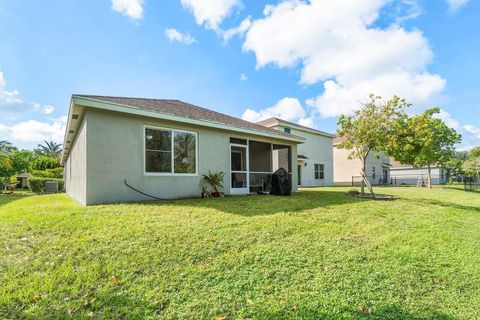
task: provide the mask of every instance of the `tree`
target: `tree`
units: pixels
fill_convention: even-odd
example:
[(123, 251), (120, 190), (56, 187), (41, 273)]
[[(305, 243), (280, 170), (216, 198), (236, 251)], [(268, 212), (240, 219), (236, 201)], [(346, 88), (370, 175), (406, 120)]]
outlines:
[(480, 147), (475, 147), (471, 149), (468, 153), (467, 159), (470, 159), (480, 157)]
[(13, 162), (10, 157), (10, 155), (4, 154), (0, 154), (0, 174), (1, 182), (0, 180), (5, 193), (10, 180), (11, 176), (15, 174), (15, 170), (14, 167)]
[(15, 146), (13, 146), (11, 142), (5, 140), (1, 140), (3, 141), (0, 141), (0, 154), (8, 154), (17, 149)]
[(396, 135), (393, 135), (388, 148), (388, 153), (401, 163), (418, 167), (427, 167), (428, 171), (428, 186), (432, 189), (431, 169), (432, 165), (440, 165), (445, 166), (455, 156), (455, 144), (461, 141), (461, 136), (453, 129), (449, 127), (440, 119), (435, 117), (441, 110), (437, 107), (428, 110), (420, 114), (407, 118), (400, 118), (395, 125)]
[(32, 169), (37, 170), (55, 169), (61, 166), (58, 158), (54, 158), (46, 156), (42, 156), (34, 159), (31, 164)]
[(464, 163), (463, 168), (468, 175), (478, 177), (480, 176), (480, 147), (475, 147), (468, 153), (468, 157), (466, 161)]
[(49, 141), (44, 141), (44, 145), (40, 144), (37, 145), (37, 149), (35, 149), (35, 153), (36, 153), (41, 156), (46, 156), (54, 158), (60, 157), (62, 150), (62, 145), (57, 143), (53, 141), (47, 142)]
[(30, 171), (33, 160), (35, 157), (34, 153), (31, 151), (26, 150), (22, 150), (20, 151), (17, 150), (12, 152), (9, 156), (12, 162), (14, 171), (18, 174), (21, 173)]
[(359, 159), (362, 163), (361, 175), (363, 179), (361, 191), (362, 195), (365, 193), (366, 173), (366, 161), (371, 152), (378, 152), (385, 151), (389, 141), (389, 137), (394, 133), (393, 130), (394, 125), (400, 119), (406, 118), (405, 109), (410, 106), (405, 100), (395, 96), (389, 101), (383, 102), (381, 97), (371, 94), (366, 102), (361, 104), (361, 108), (349, 116), (341, 115), (338, 121), (340, 128), (337, 133), (339, 137), (343, 137), (345, 139), (336, 147), (349, 150), (349, 159)]

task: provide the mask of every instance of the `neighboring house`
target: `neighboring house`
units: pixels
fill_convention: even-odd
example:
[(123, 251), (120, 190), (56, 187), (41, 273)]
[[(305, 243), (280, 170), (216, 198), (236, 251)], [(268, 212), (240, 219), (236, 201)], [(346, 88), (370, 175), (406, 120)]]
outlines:
[[(362, 162), (358, 159), (347, 159), (350, 151), (346, 149), (341, 149), (337, 147), (344, 139), (343, 137), (336, 137), (334, 140), (334, 179), (335, 185), (356, 185), (360, 184), (362, 180), (361, 176)], [(366, 175), (370, 183), (374, 185), (383, 184), (390, 184), (390, 158), (382, 152), (371, 151), (367, 159), (366, 166)]]
[(143, 99), (79, 95), (73, 95), (70, 106), (62, 156), (62, 162), (65, 168), (64, 176), (66, 192), (81, 203), (86, 205), (117, 202), (150, 200), (152, 196), (164, 199), (201, 196), (199, 184), (203, 173), (225, 171), (224, 190), (225, 194), (245, 194), (258, 191), (268, 191), (271, 173), (283, 166), (291, 173), (292, 191), (297, 191), (297, 169), (297, 145), (305, 141), (302, 137), (269, 128), (176, 100)]
[(331, 186), (334, 184), (333, 175), (333, 141), (334, 135), (273, 117), (256, 123), (297, 136), (303, 137), (305, 141), (297, 147), (297, 161), (296, 161), (298, 181), (299, 186), (304, 187)]
[[(399, 185), (403, 184), (408, 185), (427, 184), (428, 180), (428, 168), (424, 167), (420, 168), (416, 168), (408, 165), (404, 165), (397, 161), (392, 158), (390, 162), (391, 166), (390, 170), (392, 183)], [(446, 184), (448, 181), (450, 173), (448, 169), (447, 169), (437, 165), (431, 167), (432, 184), (437, 185), (442, 184)]]

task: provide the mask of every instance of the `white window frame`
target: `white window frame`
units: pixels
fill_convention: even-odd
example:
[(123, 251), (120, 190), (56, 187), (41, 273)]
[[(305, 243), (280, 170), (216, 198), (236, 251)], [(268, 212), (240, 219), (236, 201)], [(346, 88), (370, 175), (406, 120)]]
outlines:
[[(143, 157), (142, 155), (143, 163), (143, 168), (144, 176), (198, 176), (199, 157), (198, 156), (198, 132), (172, 128), (155, 126), (149, 125), (144, 125), (142, 130), (143, 148)], [(146, 129), (158, 130), (171, 132), (171, 172), (146, 172), (146, 139), (145, 135), (146, 133)], [(187, 133), (195, 135), (195, 173), (175, 173), (174, 170), (174, 133), (176, 132)]]
[[(325, 180), (325, 164), (319, 163), (315, 163), (314, 166), (314, 176), (315, 180)], [(323, 166), (323, 174), (323, 178), (320, 178), (320, 172), (322, 172), (321, 170), (318, 170), (319, 175), (318, 173), (319, 178), (317, 178), (315, 177), (317, 172), (316, 167), (316, 166), (320, 166), (319, 167)]]

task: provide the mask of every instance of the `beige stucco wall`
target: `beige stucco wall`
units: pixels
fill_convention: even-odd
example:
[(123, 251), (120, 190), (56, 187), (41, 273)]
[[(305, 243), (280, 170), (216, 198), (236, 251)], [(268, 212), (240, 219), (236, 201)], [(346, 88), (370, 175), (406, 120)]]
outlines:
[[(357, 177), (354, 182), (359, 182), (361, 173), (362, 163), (359, 159), (348, 159), (349, 150), (345, 149), (340, 149), (335, 147), (333, 148), (334, 158), (334, 177), (335, 185), (351, 185), (353, 176)], [(390, 170), (383, 165), (389, 163), (389, 157), (382, 152), (376, 152), (372, 151), (367, 158), (366, 167), (366, 173), (369, 178), (370, 183), (374, 184), (378, 184), (380, 179), (383, 175), (383, 170), (385, 169)], [(372, 176), (373, 168), (375, 168), (376, 177), (373, 180)]]
[[(199, 182), (203, 173), (218, 171), (226, 171), (224, 192), (229, 195), (230, 189), (230, 137), (235, 137), (292, 146), (292, 158), (296, 160), (296, 144), (283, 142), (276, 139), (263, 138), (259, 137), (181, 123), (93, 109), (86, 109), (88, 119), (87, 126), (87, 143), (86, 204), (110, 203), (114, 202), (151, 200), (151, 198), (142, 195), (124, 186), (124, 178), (132, 186), (144, 192), (158, 197), (167, 199), (189, 197), (198, 197), (200, 193)], [(198, 135), (198, 176), (153, 176), (144, 174), (144, 125), (155, 126), (182, 130), (195, 131)], [(292, 184), (296, 192), (296, 174), (295, 169), (292, 173)]]
[(86, 194), (87, 172), (87, 116), (84, 116), (78, 133), (73, 143), (68, 157), (65, 163), (64, 170), (64, 176), (66, 193), (84, 205), (87, 204)]
[[(301, 187), (332, 186), (334, 182), (333, 153), (333, 138), (313, 133), (295, 128), (287, 127), (291, 130), (291, 134), (305, 138), (305, 142), (297, 146), (297, 154), (308, 157), (308, 159), (299, 161), (295, 164), (294, 162), (295, 168), (292, 170), (297, 171), (297, 165), (301, 166)], [(325, 167), (325, 180), (315, 179), (314, 170), (315, 164), (323, 164)], [(283, 131), (286, 126), (276, 126), (275, 129)]]

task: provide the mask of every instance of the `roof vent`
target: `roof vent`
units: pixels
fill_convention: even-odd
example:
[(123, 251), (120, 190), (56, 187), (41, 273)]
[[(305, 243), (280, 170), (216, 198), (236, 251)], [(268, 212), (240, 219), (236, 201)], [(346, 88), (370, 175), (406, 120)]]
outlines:
[(73, 120), (77, 120), (79, 116), (78, 114), (73, 114), (72, 117)]

